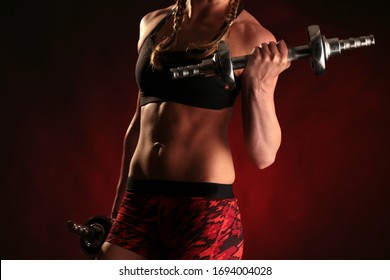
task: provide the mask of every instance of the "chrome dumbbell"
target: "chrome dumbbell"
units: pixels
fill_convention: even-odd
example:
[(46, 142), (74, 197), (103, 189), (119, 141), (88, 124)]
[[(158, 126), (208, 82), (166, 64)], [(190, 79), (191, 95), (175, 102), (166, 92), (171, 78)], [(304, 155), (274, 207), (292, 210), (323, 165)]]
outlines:
[[(370, 46), (375, 44), (375, 40), (373, 35), (359, 37), (340, 40), (337, 38), (326, 39), (321, 33), (318, 25), (312, 25), (307, 27), (308, 45), (289, 47), (288, 60), (293, 61), (302, 58), (311, 57), (311, 65), (315, 75), (320, 75), (325, 73), (326, 65), (326, 61), (333, 56), (347, 50)], [(184, 66), (170, 69), (172, 78), (175, 79), (202, 75), (207, 77), (216, 75), (220, 77), (230, 89), (234, 89), (235, 85), (234, 74), (233, 70), (245, 68), (248, 60), (249, 54), (243, 56), (231, 58), (229, 47), (225, 41), (220, 41), (216, 52), (212, 58), (203, 60), (200, 64)]]
[(71, 232), (77, 234), (79, 237), (79, 246), (82, 253), (92, 259), (94, 259), (99, 252), (102, 245), (107, 237), (113, 222), (111, 218), (103, 216), (93, 216), (87, 220), (87, 222), (82, 225), (78, 224), (73, 221), (69, 220), (67, 223), (67, 229)]

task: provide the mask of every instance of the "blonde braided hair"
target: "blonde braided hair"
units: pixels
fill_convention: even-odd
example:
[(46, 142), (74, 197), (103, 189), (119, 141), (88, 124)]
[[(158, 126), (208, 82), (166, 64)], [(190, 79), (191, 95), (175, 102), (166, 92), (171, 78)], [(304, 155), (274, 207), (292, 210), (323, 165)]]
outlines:
[[(161, 68), (161, 61), (165, 52), (174, 47), (177, 41), (177, 36), (181, 29), (187, 7), (187, 1), (191, 0), (176, 0), (176, 11), (174, 12), (173, 27), (173, 31), (170, 36), (166, 37), (159, 43), (155, 46), (152, 52), (151, 57), (151, 66), (157, 69)], [(230, 27), (234, 22), (236, 18), (240, 0), (230, 0), (228, 9), (227, 13), (225, 17), (225, 23), (218, 34), (211, 42), (205, 43), (198, 43), (200, 44), (193, 43), (188, 46), (187, 50), (198, 50), (202, 51), (199, 54), (193, 55), (197, 58), (202, 59), (214, 53), (217, 49), (217, 45), (220, 40), (225, 40), (229, 35)]]

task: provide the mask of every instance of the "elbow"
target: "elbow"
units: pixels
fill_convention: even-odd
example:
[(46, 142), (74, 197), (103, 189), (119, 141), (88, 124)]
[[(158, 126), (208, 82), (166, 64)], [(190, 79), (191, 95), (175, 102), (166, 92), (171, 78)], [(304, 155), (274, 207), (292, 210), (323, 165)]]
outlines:
[(252, 158), (252, 161), (256, 168), (261, 170), (266, 168), (272, 165), (275, 161), (275, 156), (271, 156), (267, 157), (263, 157), (260, 159), (258, 159)]
[(256, 168), (260, 169), (264, 169), (270, 166), (276, 161), (276, 157), (279, 149), (280, 147), (280, 141), (274, 141), (270, 143), (265, 144), (263, 141), (261, 145), (258, 144), (258, 142), (254, 143), (250, 141), (246, 142), (246, 149), (248, 153), (250, 159)]
[(278, 147), (268, 147), (265, 149), (252, 149), (248, 150), (249, 158), (256, 168), (260, 169), (264, 169), (270, 166), (276, 161), (276, 157), (278, 150), (279, 145)]

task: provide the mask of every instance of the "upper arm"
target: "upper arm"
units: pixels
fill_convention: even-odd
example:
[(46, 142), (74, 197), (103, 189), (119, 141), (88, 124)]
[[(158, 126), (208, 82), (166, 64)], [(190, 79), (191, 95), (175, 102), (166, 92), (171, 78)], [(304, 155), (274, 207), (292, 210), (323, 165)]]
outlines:
[[(245, 12), (243, 19), (232, 25), (230, 34), (229, 39), (229, 43), (230, 53), (231, 57), (237, 57), (247, 55), (252, 53), (254, 48), (261, 45), (263, 43), (268, 43), (272, 41), (276, 41), (275, 37), (268, 29), (263, 26), (252, 16), (249, 13)], [(235, 69), (235, 75), (240, 76), (244, 69)]]
[(148, 26), (150, 26), (150, 21), (153, 19), (155, 12), (153, 12), (146, 14), (141, 20), (139, 26), (139, 37), (137, 47), (138, 51), (138, 53), (144, 41), (148, 34), (147, 29), (148, 31)]
[(240, 56), (250, 54), (255, 47), (259, 46), (263, 43), (268, 43), (272, 41), (277, 41), (273, 33), (263, 26), (251, 15), (248, 12), (244, 11), (242, 13), (242, 18), (238, 18), (236, 23), (232, 25), (229, 40), (229, 45), (231, 50), (232, 56)]

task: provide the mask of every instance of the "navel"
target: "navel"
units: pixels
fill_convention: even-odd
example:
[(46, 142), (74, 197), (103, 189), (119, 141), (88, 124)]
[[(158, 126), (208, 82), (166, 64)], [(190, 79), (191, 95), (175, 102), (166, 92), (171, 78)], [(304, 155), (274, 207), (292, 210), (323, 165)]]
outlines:
[(153, 145), (153, 147), (158, 155), (159, 156), (161, 156), (161, 154), (165, 148), (165, 145), (163, 143), (159, 142), (155, 142)]

